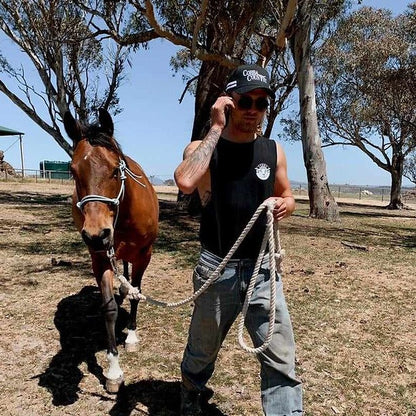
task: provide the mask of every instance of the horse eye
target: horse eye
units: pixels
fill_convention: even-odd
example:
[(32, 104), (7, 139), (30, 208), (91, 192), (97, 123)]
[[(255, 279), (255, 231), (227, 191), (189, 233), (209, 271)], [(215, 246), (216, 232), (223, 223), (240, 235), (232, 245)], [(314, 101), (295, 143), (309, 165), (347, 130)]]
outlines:
[(118, 176), (119, 169), (117, 168), (115, 168), (112, 175), (113, 178), (117, 178)]

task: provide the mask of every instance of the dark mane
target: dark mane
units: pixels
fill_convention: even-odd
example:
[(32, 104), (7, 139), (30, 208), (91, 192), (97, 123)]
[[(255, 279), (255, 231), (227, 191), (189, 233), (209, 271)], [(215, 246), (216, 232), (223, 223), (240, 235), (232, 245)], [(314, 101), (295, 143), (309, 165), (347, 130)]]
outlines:
[(124, 155), (121, 148), (120, 144), (111, 136), (103, 130), (101, 126), (97, 124), (93, 124), (89, 125), (82, 125), (82, 136), (93, 146), (101, 146), (106, 148), (114, 152), (124, 159)]

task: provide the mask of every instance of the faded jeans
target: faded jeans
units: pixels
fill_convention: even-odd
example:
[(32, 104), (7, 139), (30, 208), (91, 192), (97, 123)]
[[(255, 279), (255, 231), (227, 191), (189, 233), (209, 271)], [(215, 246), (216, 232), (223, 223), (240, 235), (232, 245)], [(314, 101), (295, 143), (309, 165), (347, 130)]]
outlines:
[[(185, 350), (181, 367), (183, 383), (189, 389), (202, 390), (212, 375), (219, 349), (231, 326), (241, 311), (255, 262), (251, 260), (232, 260), (227, 265), (217, 280), (200, 296), (196, 299), (189, 331), (188, 343)], [(274, 332), (271, 344), (263, 353), (256, 354), (261, 366), (261, 396), (264, 415), (275, 416), (302, 415), (302, 385), (295, 375), (295, 346), (291, 321), (285, 300), (280, 276), (278, 275), (276, 299), (276, 314)], [(265, 257), (258, 276), (245, 320), (245, 325), (255, 347), (260, 346), (264, 341), (268, 332), (270, 286), (269, 282), (270, 274), (268, 258)], [(198, 290), (220, 263), (222, 259), (203, 249), (193, 275), (194, 291)]]

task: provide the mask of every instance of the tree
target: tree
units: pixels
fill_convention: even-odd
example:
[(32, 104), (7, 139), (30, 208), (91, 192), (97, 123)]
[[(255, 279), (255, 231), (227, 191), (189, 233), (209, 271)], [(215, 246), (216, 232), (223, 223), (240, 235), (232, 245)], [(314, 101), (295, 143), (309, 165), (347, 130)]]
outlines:
[[(263, 10), (256, 4), (258, 15), (251, 13), (251, 20), (242, 20), (237, 16), (231, 19), (230, 9), (226, 11), (220, 20), (206, 20), (207, 34), (210, 29), (217, 35), (212, 37), (220, 43), (224, 41), (224, 34), (229, 32), (223, 22), (233, 21), (233, 28), (239, 29), (240, 21), (244, 26), (246, 31), (242, 39), (231, 35), (225, 38), (232, 40), (228, 49), (214, 48), (210, 45), (205, 45), (204, 49), (219, 51), (221, 55), (236, 57), (240, 59), (253, 60), (253, 50), (257, 52), (257, 63), (269, 66), (277, 93), (277, 98), (272, 104), (265, 133), (266, 137), (270, 135), (276, 117), (282, 109), (286, 100), (296, 85), (296, 73), (299, 88), (304, 97), (308, 96), (311, 100), (315, 100), (315, 92), (313, 88), (313, 69), (310, 58), (310, 14), (314, 1), (304, 1), (299, 3), (299, 8), (296, 15), (297, 1), (290, 1), (272, 9), (268, 8), (269, 4), (265, 5)], [(336, 221), (339, 217), (337, 204), (331, 194), (328, 184), (324, 159), (320, 145), (320, 141), (315, 114), (310, 117), (304, 117), (303, 141), (305, 166), (308, 174), (310, 205), (310, 216)], [(215, 61), (203, 61), (200, 71), (196, 96), (196, 114), (192, 139), (200, 139), (203, 135), (202, 123), (198, 121), (198, 117), (206, 123), (209, 116), (209, 109), (218, 94), (218, 86), (224, 86), (227, 71), (217, 65)], [(291, 69), (285, 54), (285, 43), (292, 30), (297, 41), (294, 51), (296, 66)], [(337, 8), (332, 4), (326, 6), (326, 23), (332, 16), (328, 11), (338, 10), (346, 1), (340, 1)], [(249, 5), (239, 3), (236, 10), (249, 9)], [(312, 107), (303, 107), (301, 113), (305, 116)], [(216, 1), (209, 1), (209, 6), (215, 6)], [(227, 2), (228, 6), (234, 2)]]
[(321, 146), (321, 141), (316, 110), (316, 100), (314, 76), (311, 54), (311, 41), (312, 13), (314, 9), (314, 0), (302, 0), (300, 4), (295, 24), (296, 27), (292, 42), (292, 51), (296, 65), (299, 96), (301, 135), (303, 154), (308, 180), (308, 192), (310, 204), (310, 216), (335, 221), (339, 219), (339, 209), (330, 191), (326, 171), (326, 166)]
[[(279, 66), (280, 60), (275, 58), (284, 50), (286, 31), (296, 11), (296, 0), (284, 0), (272, 3), (268, 0), (254, 1), (248, 0), (233, 0), (226, 2), (218, 0), (188, 0), (180, 2), (169, 0), (105, 2), (101, 0), (91, 0), (87, 2), (76, 1), (79, 6), (99, 19), (95, 26), (100, 35), (106, 34), (122, 45), (139, 45), (145, 39), (149, 40), (160, 37), (182, 48), (172, 60), (172, 65), (176, 71), (191, 69), (195, 74), (185, 77), (187, 88), (195, 92), (195, 115), (191, 140), (197, 140), (204, 136), (205, 128), (209, 119), (210, 109), (216, 97), (223, 91), (229, 71), (245, 61), (256, 62), (265, 67), (270, 61), (270, 70), (276, 74), (282, 75), (286, 83), (276, 82), (277, 98), (272, 106), (266, 133), (270, 134), (276, 116), (283, 106), (285, 100), (295, 86), (295, 73), (283, 73), (289, 69), (286, 65)], [(114, 31), (114, 20), (126, 22), (120, 31)], [(107, 29), (103, 30), (100, 22), (104, 22)], [(117, 8), (119, 11), (118, 18), (114, 18)]]
[[(286, 40), (293, 32), (294, 27), (292, 23), (296, 15), (298, 0), (266, 1), (243, 1), (233, 0), (225, 2), (218, 0), (188, 0), (179, 3), (175, 1), (148, 0), (142, 1), (130, 0), (129, 3), (135, 10), (123, 33), (112, 34), (111, 21), (108, 25), (108, 34), (123, 44), (140, 39), (151, 32), (153, 36), (159, 36), (183, 48), (173, 61), (174, 67), (179, 70), (192, 67), (197, 75), (187, 77), (188, 86), (195, 81), (195, 116), (191, 140), (201, 139), (205, 134), (205, 128), (209, 119), (210, 108), (216, 98), (224, 88), (229, 71), (242, 62), (256, 62), (270, 70), (276, 91), (277, 98), (271, 105), (265, 130), (266, 137), (270, 136), (277, 115), (282, 111), (289, 96), (296, 85), (296, 68), (291, 64), (289, 54), (286, 48)], [(337, 215), (337, 207), (330, 193), (329, 187), (321, 187), (314, 184), (311, 199), (311, 215), (321, 218), (335, 219)], [(322, 152), (308, 149), (306, 153), (312, 158), (318, 157), (322, 158), (316, 163), (307, 162), (308, 177), (315, 178), (323, 174), (326, 182), (326, 173)], [(343, 4), (348, 2), (344, 1), (324, 2), (326, 12), (335, 8), (332, 4)], [(317, 138), (306, 135), (305, 143), (312, 145)], [(88, 10), (91, 14), (100, 2), (91, 2)], [(102, 11), (95, 14), (106, 21), (106, 13)], [(333, 16), (327, 13), (325, 22)], [(299, 17), (296, 22), (302, 21), (303, 17)], [(310, 169), (316, 169), (311, 174)]]
[(376, 10), (369, 8), (360, 9), (340, 22), (339, 26), (319, 52), (318, 90), (318, 111), (320, 125), (324, 134), (324, 145), (348, 145), (358, 147), (378, 166), (391, 174), (390, 209), (402, 208), (401, 188), (405, 157), (416, 148), (416, 109), (414, 103), (414, 92), (416, 88), (416, 52), (414, 48), (415, 30), (411, 19), (415, 20), (415, 5), (405, 14), (394, 18), (388, 10)]
[[(127, 57), (124, 46), (116, 45), (108, 59), (104, 59), (103, 48), (99, 40), (91, 36), (91, 27), (87, 16), (77, 7), (70, 2), (62, 0), (0, 0), (0, 27), (2, 32), (24, 52), (34, 67), (43, 87), (43, 91), (33, 86), (27, 75), (27, 68), (23, 66), (17, 68), (12, 66), (4, 55), (0, 54), (0, 73), (9, 77), (8, 82), (3, 75), (0, 81), (0, 90), (45, 131), (71, 156), (72, 152), (71, 144), (61, 134), (58, 122), (72, 105), (82, 121), (87, 119), (89, 113), (101, 107), (119, 112), (117, 90), (123, 77), (123, 72)], [(102, 73), (105, 73), (106, 84), (104, 90), (101, 85)]]

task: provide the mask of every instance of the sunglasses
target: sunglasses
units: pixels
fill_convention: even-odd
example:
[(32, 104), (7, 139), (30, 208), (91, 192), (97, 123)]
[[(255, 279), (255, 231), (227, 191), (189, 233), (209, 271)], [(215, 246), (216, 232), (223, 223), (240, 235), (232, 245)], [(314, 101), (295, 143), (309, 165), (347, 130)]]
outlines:
[(239, 109), (244, 110), (248, 110), (252, 109), (253, 103), (254, 101), (255, 109), (261, 112), (267, 109), (269, 105), (269, 103), (268, 99), (264, 97), (260, 97), (254, 100), (253, 99), (253, 98), (247, 95), (243, 95), (237, 102)]

